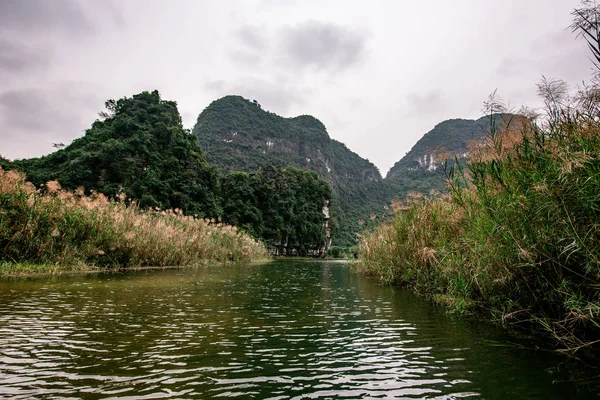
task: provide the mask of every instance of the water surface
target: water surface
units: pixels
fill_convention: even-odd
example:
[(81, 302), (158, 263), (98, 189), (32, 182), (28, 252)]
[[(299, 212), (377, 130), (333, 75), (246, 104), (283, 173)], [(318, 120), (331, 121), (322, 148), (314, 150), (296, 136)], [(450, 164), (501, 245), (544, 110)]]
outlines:
[(353, 273), (342, 263), (286, 261), (260, 265), (207, 267), (0, 281), (0, 396), (14, 398), (113, 398), (132, 399), (228, 397), (274, 399), (353, 398), (418, 398), (555, 399), (574, 398), (577, 394), (571, 386), (552, 385), (555, 357), (529, 350), (493, 345), (499, 341), (506, 344), (507, 338), (491, 326), (451, 317), (405, 290), (381, 286)]

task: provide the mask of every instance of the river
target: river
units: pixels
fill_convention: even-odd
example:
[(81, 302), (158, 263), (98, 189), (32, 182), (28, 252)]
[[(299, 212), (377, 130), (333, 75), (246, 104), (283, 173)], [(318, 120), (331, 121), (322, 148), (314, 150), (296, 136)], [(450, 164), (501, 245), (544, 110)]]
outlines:
[(557, 359), (550, 354), (507, 345), (511, 339), (493, 326), (451, 316), (405, 290), (383, 286), (353, 273), (345, 264), (337, 262), (281, 261), (258, 265), (221, 266), (5, 280), (0, 282), (0, 398), (109, 398), (134, 399), (181, 398), (221, 398), (226, 397), (272, 399), (355, 398), (453, 399), (458, 398), (515, 399), (574, 399), (578, 394), (570, 384), (552, 384)]

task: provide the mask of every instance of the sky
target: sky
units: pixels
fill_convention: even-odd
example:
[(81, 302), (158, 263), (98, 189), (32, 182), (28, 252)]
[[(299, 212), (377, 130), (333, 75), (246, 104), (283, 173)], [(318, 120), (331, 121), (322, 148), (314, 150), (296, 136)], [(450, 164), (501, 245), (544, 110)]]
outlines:
[(83, 135), (104, 108), (104, 101), (158, 89), (164, 99), (177, 101), (185, 128), (192, 128), (200, 112), (212, 101), (232, 93), (260, 102), (262, 108), (283, 116), (311, 115), (323, 121), (330, 136), (376, 165), (383, 175), (426, 133), (438, 123), (451, 118), (479, 118), (487, 96), (496, 89), (499, 97), (517, 109), (522, 105), (537, 107), (536, 83), (543, 77), (563, 79), (574, 88), (592, 76), (592, 65), (585, 42), (570, 31), (571, 12), (581, 4), (575, 0), (389, 0), (358, 1), (342, 0), (214, 0), (103, 0), (0, 0), (0, 155), (11, 159), (35, 157), (53, 152), (52, 143), (68, 143)]

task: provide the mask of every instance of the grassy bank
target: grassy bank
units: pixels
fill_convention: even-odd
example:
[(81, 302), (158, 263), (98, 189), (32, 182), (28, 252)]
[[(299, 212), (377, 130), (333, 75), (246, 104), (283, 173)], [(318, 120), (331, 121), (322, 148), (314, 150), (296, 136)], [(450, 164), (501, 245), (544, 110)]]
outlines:
[(97, 268), (124, 268), (150, 266), (184, 266), (210, 262), (244, 262), (268, 257), (264, 246), (234, 227), (183, 215), (179, 210), (169, 211), (142, 210), (128, 200), (112, 201), (101, 194), (84, 195), (82, 189), (75, 192), (63, 191), (57, 182), (48, 182), (43, 191), (39, 191), (31, 184), (25, 181), (25, 175), (16, 171), (0, 170), (0, 274), (14, 274), (20, 269), (27, 273), (37, 269), (31, 265), (41, 266), (37, 270), (48, 272), (64, 269), (71, 270)]
[(449, 170), (448, 195), (427, 197), (416, 194), (395, 205), (396, 215), (392, 222), (378, 227), (361, 239), (358, 269), (384, 282), (408, 286), (453, 310), (464, 312), (477, 311), (509, 327), (546, 338), (556, 349), (573, 354), (595, 354), (600, 348), (600, 127), (597, 102), (582, 102), (583, 94), (575, 106), (565, 104), (564, 97), (556, 96), (563, 88), (561, 82), (544, 82), (539, 89), (555, 96), (545, 96), (548, 114), (539, 125), (521, 117), (512, 120), (506, 129), (498, 130), (499, 123), (492, 117), (488, 140), (473, 144), (470, 150), (470, 162), (466, 168)]

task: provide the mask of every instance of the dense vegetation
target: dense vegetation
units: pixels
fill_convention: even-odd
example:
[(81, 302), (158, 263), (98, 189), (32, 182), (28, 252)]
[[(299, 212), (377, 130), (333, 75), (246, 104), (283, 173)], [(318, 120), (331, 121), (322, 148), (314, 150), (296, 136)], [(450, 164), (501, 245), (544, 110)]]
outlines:
[[(576, 103), (569, 103), (565, 83), (547, 80), (540, 85), (540, 92), (545, 98), (548, 110), (547, 119), (537, 123), (522, 118), (500, 130), (497, 119), (492, 117), (488, 137), (471, 147), (469, 164), (465, 170), (457, 166), (451, 170), (448, 195), (430, 199), (417, 195), (396, 206), (397, 214), (392, 223), (381, 225), (362, 240), (360, 269), (386, 282), (406, 285), (458, 310), (479, 309), (504, 324), (549, 336), (561, 350), (573, 352), (594, 352), (600, 349), (600, 291), (600, 223), (600, 112), (595, 87), (580, 93)], [(498, 104), (491, 100), (491, 112), (499, 110)]]
[(0, 156), (0, 168), (7, 169), (11, 168), (12, 163), (8, 160)]
[(327, 238), (324, 223), (323, 208), (331, 198), (331, 189), (327, 182), (318, 178), (317, 174), (289, 167), (285, 169), (267, 167), (256, 173), (233, 172), (222, 178), (221, 187), (223, 198), (223, 221), (243, 228), (248, 232), (265, 240), (270, 248), (278, 248), (278, 254), (291, 254), (308, 255), (309, 251), (324, 249)]
[(113, 199), (123, 195), (135, 200), (140, 209), (169, 210), (180, 210), (183, 214), (210, 218), (241, 226), (254, 236), (272, 245), (288, 249), (295, 248), (301, 254), (321, 249), (325, 242), (323, 204), (331, 198), (329, 185), (312, 172), (290, 169), (265, 168), (262, 172), (250, 175), (238, 174), (218, 174), (216, 167), (207, 164), (194, 135), (183, 129), (176, 102), (162, 100), (157, 91), (140, 93), (130, 98), (106, 101), (107, 112), (101, 113), (103, 120), (95, 122), (85, 135), (63, 149), (44, 157), (11, 162), (0, 158), (0, 167), (25, 171), (29, 180), (39, 187), (54, 179), (70, 191), (82, 186), (87, 194), (94, 191)]
[(25, 269), (26, 272), (36, 272), (45, 265), (59, 270), (70, 269), (87, 269), (96, 267), (113, 268), (148, 266), (171, 266), (196, 265), (209, 261), (248, 261), (267, 257), (266, 249), (261, 243), (231, 226), (182, 215), (181, 211), (144, 211), (133, 202), (126, 203), (124, 195), (119, 201), (112, 201), (102, 194), (93, 192), (91, 196), (85, 196), (82, 188), (74, 192), (62, 190), (57, 181), (47, 182), (43, 194), (27, 181), (24, 174), (15, 170), (5, 171), (0, 168), (0, 261), (0, 274), (23, 272), (23, 268), (14, 268), (15, 264), (36, 265)]
[(57, 180), (64, 188), (73, 189), (82, 186), (87, 190), (95, 190), (112, 198), (122, 193), (137, 200), (141, 208), (179, 209), (201, 216), (216, 217), (220, 212), (217, 191), (217, 173), (215, 168), (208, 165), (195, 142), (195, 138), (183, 129), (180, 116), (175, 102), (162, 100), (158, 91), (142, 93), (116, 101), (110, 100), (106, 102), (107, 112), (102, 114), (105, 120), (95, 122), (83, 137), (75, 140), (66, 148), (37, 159), (24, 160), (15, 162), (15, 167), (25, 171), (29, 180), (37, 186), (51, 180)]
[(546, 106), (543, 115), (528, 112), (529, 117), (512, 117), (511, 123), (504, 123), (496, 117), (506, 109), (492, 96), (485, 104), (491, 116), (487, 137), (469, 147), (469, 162), (466, 168), (457, 163), (449, 171), (448, 194), (437, 198), (427, 198), (417, 194), (393, 207), (397, 213), (392, 222), (378, 227), (362, 239), (359, 269), (386, 282), (406, 285), (456, 310), (479, 310), (505, 325), (547, 338), (558, 350), (577, 356), (588, 356), (593, 360), (600, 350), (600, 193), (600, 41), (600, 6), (593, 2), (583, 2), (584, 8), (575, 10), (572, 28), (587, 41), (597, 70), (591, 83), (584, 83), (573, 95), (564, 81), (543, 78), (537, 89)]
[(193, 131), (196, 135), (208, 161), (225, 171), (256, 172), (270, 165), (281, 167), (291, 166), (314, 171), (322, 178), (330, 182), (333, 190), (332, 205), (336, 222), (336, 229), (334, 233), (334, 243), (343, 246), (352, 246), (356, 240), (355, 234), (362, 229), (359, 221), (368, 219), (371, 214), (382, 214), (384, 205), (389, 196), (382, 182), (380, 173), (374, 165), (351, 151), (343, 144), (330, 138), (323, 124), (315, 118), (308, 116), (301, 116), (293, 118), (284, 118), (262, 109), (258, 103), (247, 100), (239, 96), (227, 96), (210, 104), (199, 116)]

